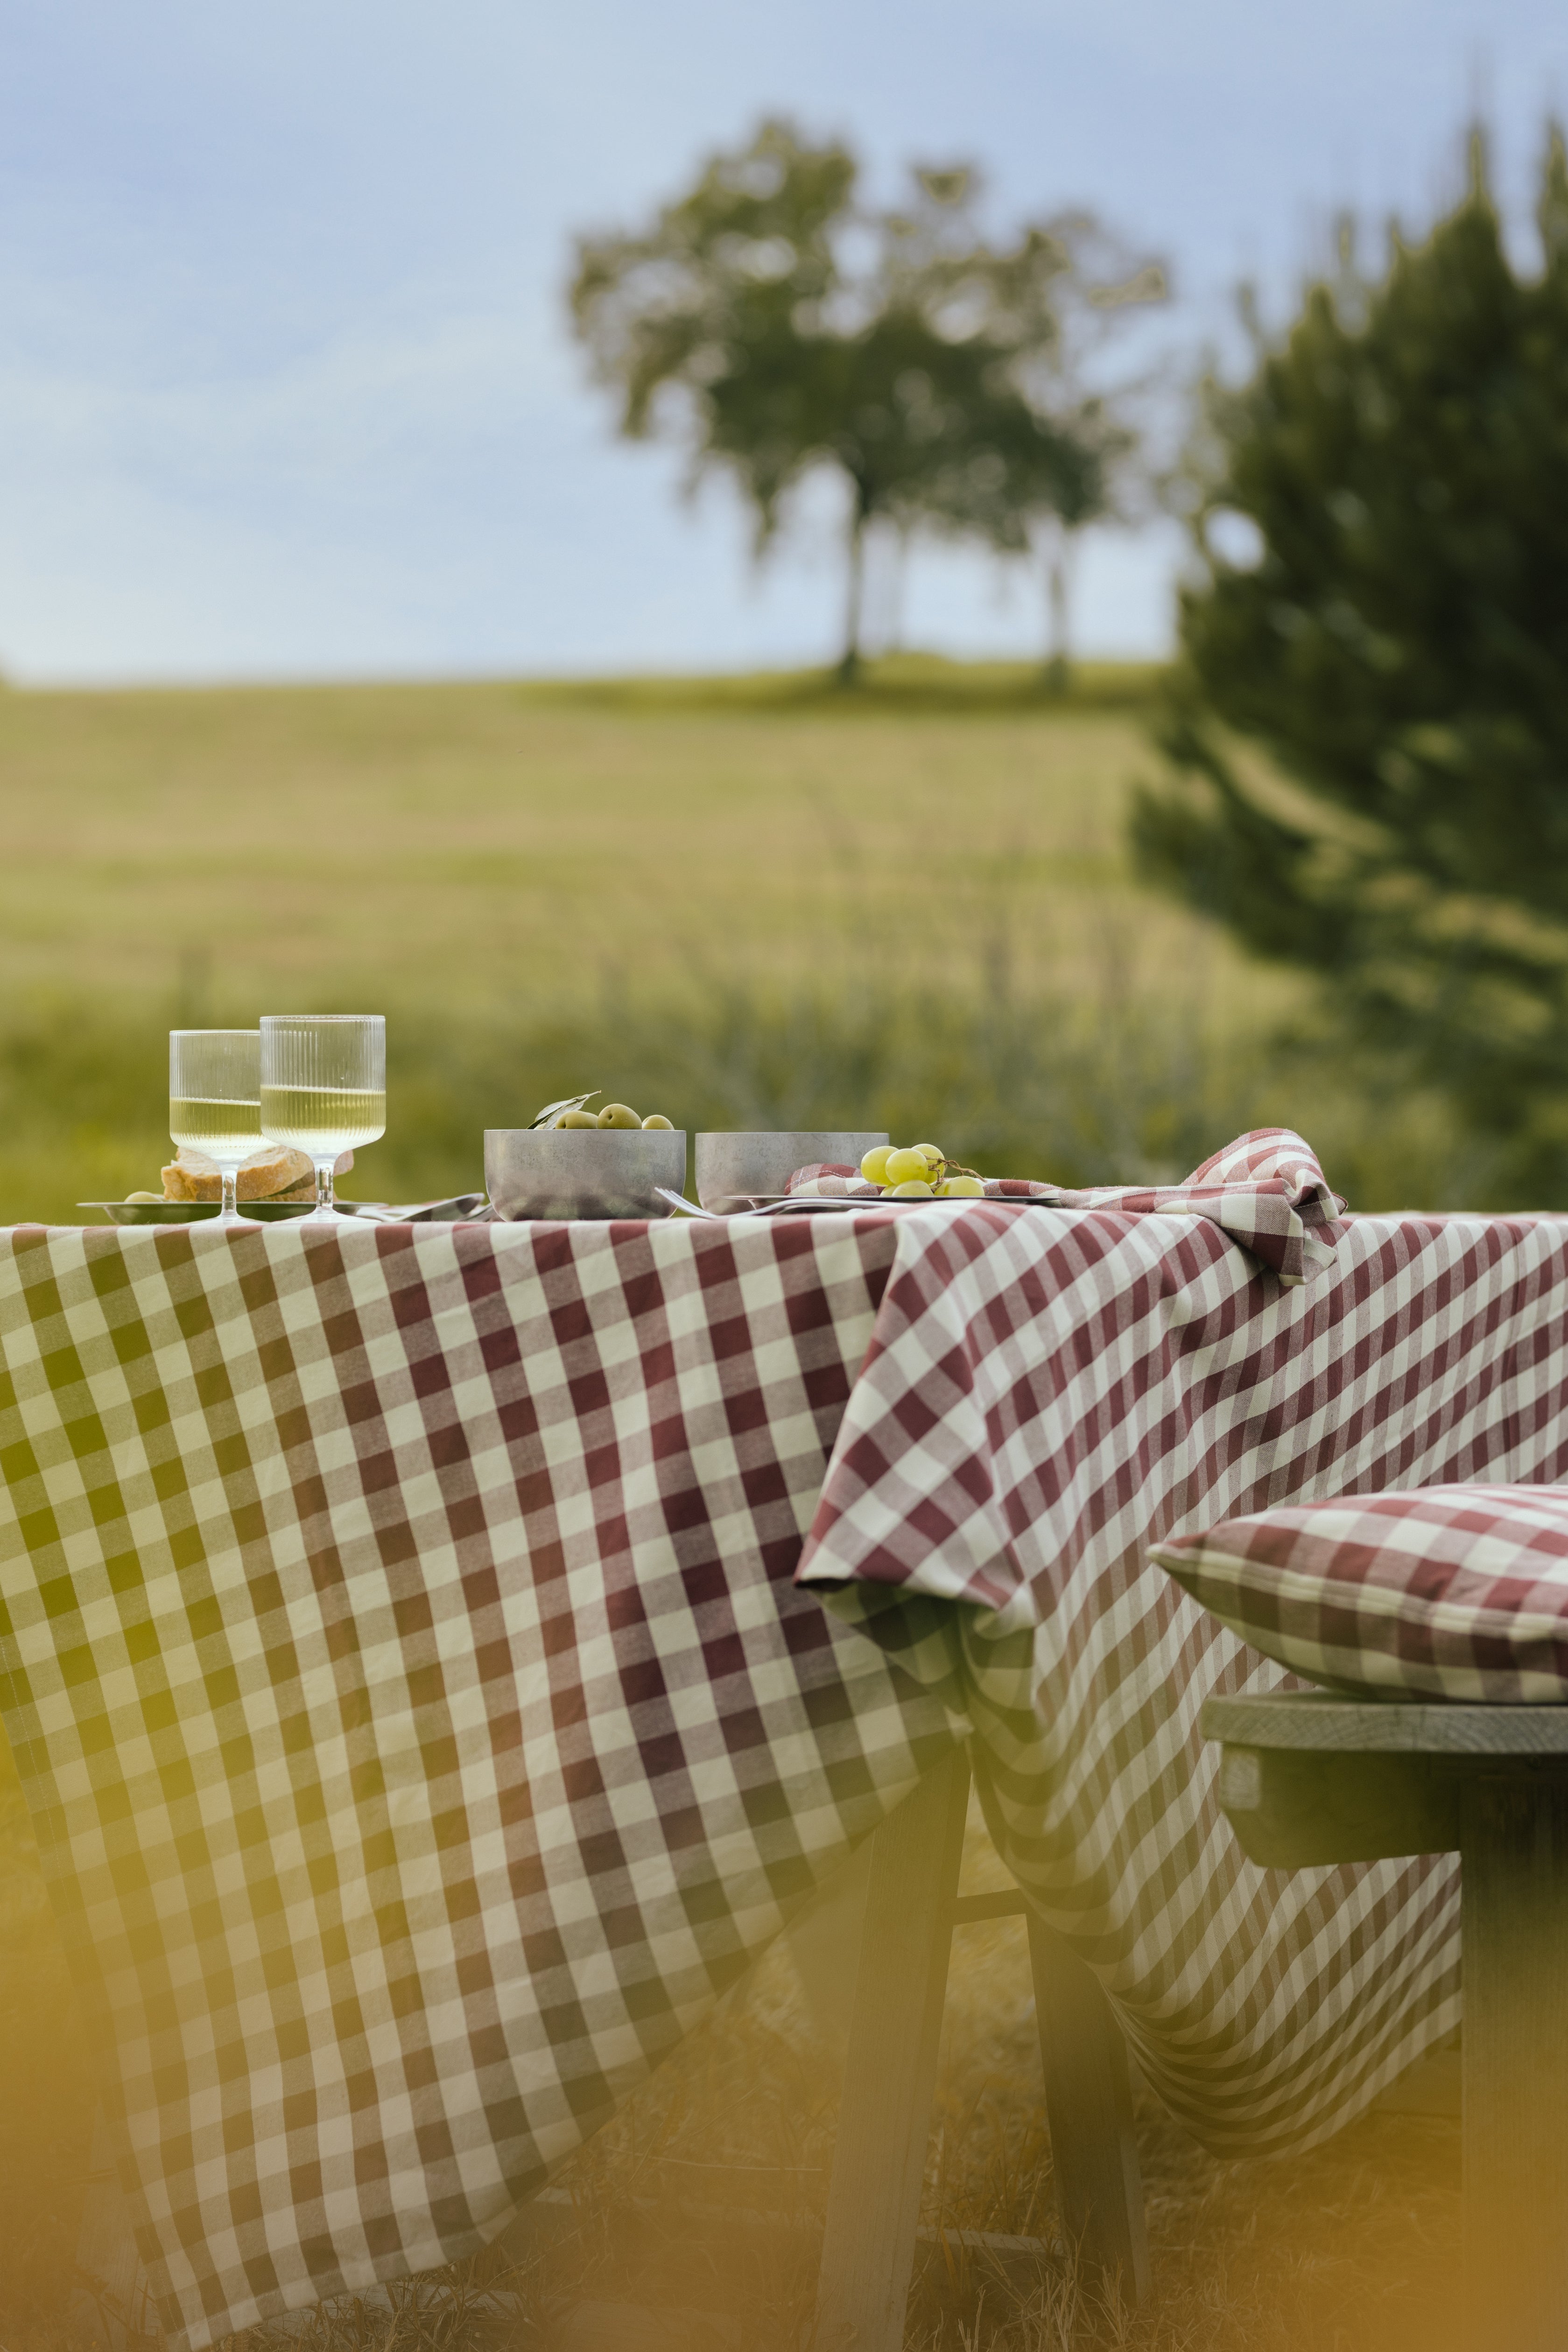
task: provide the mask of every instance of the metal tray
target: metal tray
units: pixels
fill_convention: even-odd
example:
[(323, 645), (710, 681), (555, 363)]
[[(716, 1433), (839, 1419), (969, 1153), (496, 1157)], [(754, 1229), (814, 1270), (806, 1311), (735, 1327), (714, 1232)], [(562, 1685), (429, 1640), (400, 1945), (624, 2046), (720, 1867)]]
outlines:
[[(98, 1211), (118, 1225), (157, 1224), (185, 1224), (216, 1218), (220, 1213), (220, 1202), (160, 1201), (143, 1202), (117, 1201), (113, 1202), (81, 1202), (76, 1204), (79, 1209)], [(295, 1202), (251, 1202), (238, 1203), (241, 1217), (253, 1222), (281, 1222), (308, 1215), (316, 1204), (312, 1200)], [(347, 1210), (350, 1205), (345, 1202), (339, 1205)]]

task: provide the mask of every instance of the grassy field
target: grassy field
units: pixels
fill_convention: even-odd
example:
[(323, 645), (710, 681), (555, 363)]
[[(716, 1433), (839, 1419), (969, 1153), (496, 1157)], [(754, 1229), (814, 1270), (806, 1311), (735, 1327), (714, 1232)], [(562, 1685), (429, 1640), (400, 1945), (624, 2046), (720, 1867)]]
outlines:
[(685, 1126), (852, 1124), (925, 1133), (996, 1172), (1050, 1172), (1071, 1181), (1176, 1175), (1242, 1126), (1265, 1120), (1307, 1127), (1364, 1202), (1440, 1197), (1442, 1156), (1418, 1107), (1374, 1117), (1343, 1075), (1283, 1060), (1269, 1040), (1297, 1006), (1291, 984), (1129, 880), (1121, 833), (1128, 782), (1147, 768), (1148, 674), (1092, 671), (1069, 702), (1044, 700), (1028, 671), (894, 665), (852, 699), (802, 678), (527, 687), (516, 683), (0, 696), (0, 1220), (68, 1217), (74, 1203), (155, 1182), (164, 1157), (165, 1033), (172, 1024), (251, 1023), (265, 1010), (383, 1009), (389, 1016), (389, 1129), (346, 1190), (403, 1200), (477, 1183), (484, 1127), (526, 1123), (542, 1099), (594, 1085)]
[[(0, 696), (0, 1218), (66, 1215), (72, 1202), (156, 1181), (163, 1141), (164, 1034), (171, 1024), (248, 1023), (267, 1009), (385, 1009), (393, 1063), (388, 1134), (349, 1190), (392, 1199), (476, 1182), (484, 1126), (525, 1123), (548, 1092), (601, 1083), (689, 1127), (803, 1112), (831, 1097), (846, 1124), (887, 1106), (965, 1129), (936, 1139), (983, 1149), (988, 1116), (1003, 1143), (1078, 1167), (1086, 1147), (1029, 1125), (1019, 1090), (1075, 1058), (1086, 1080), (1111, 1058), (1153, 1060), (1120, 1094), (1184, 1099), (1175, 1122), (1155, 1103), (1155, 1142), (1092, 1138), (1156, 1160), (1189, 1150), (1196, 1098), (1281, 996), (1177, 909), (1130, 892), (1119, 835), (1127, 779), (1146, 761), (1134, 679), (1112, 679), (1066, 708), (1043, 704), (1008, 672), (962, 686), (921, 673), (849, 703), (788, 681), (559, 689), (497, 685)], [(992, 1068), (1009, 1016), (1030, 1032)]]
[[(8, 694), (0, 699), (0, 786), (7, 852), (0, 876), (0, 989), (89, 988), (164, 1012), (172, 1001), (226, 1013), (339, 997), (533, 1015), (607, 978), (633, 995), (699, 973), (799, 973), (828, 960), (962, 954), (1005, 931), (1029, 971), (1077, 946), (1125, 895), (1117, 831), (1122, 788), (1141, 751), (1133, 713), (975, 701), (967, 711), (939, 704), (701, 696), (470, 685), (120, 694)], [(1159, 942), (1186, 946), (1188, 927), (1161, 912)]]

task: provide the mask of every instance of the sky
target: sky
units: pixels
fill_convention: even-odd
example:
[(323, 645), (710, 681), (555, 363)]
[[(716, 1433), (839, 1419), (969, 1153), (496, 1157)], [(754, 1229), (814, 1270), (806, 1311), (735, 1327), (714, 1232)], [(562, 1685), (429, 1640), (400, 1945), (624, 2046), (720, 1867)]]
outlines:
[[(684, 501), (677, 450), (622, 443), (564, 323), (572, 234), (639, 222), (715, 146), (737, 142), (766, 110), (854, 143), (874, 194), (891, 195), (909, 160), (977, 159), (987, 168), (995, 227), (1075, 203), (1171, 261), (1179, 299), (1143, 335), (1175, 367), (1226, 334), (1236, 282), (1253, 278), (1281, 317), (1343, 205), (1420, 225), (1457, 190), (1462, 124), (1479, 107), (1493, 127), (1498, 184), (1522, 220), (1546, 113), (1568, 103), (1568, 9), (1551, 0), (268, 0), (265, 8), (167, 0), (0, 0), (0, 672), (20, 682), (701, 670), (824, 660), (834, 649), (841, 602), (833, 501), (825, 485), (761, 571), (751, 564), (745, 513), (722, 484)], [(1043, 628), (1038, 583), (957, 551), (917, 552), (904, 584), (905, 640), (960, 654), (1032, 652)], [(1168, 529), (1096, 533), (1081, 566), (1074, 633), (1085, 654), (1149, 656), (1166, 647), (1179, 543)]]

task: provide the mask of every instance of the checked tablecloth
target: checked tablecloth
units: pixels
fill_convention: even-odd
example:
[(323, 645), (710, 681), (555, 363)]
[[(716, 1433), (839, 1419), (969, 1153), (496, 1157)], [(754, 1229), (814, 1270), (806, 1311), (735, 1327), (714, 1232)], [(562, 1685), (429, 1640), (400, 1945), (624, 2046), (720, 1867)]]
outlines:
[(668, 2051), (812, 1888), (969, 1725), (992, 1832), (1022, 1884), (1098, 1969), (1158, 2086), (1209, 2145), (1233, 2151), (1299, 2145), (1343, 2121), (1458, 2015), (1457, 1888), (1444, 1859), (1274, 1875), (1247, 1864), (1220, 1819), (1196, 1717), (1207, 1695), (1283, 1680), (1145, 1562), (1153, 1538), (1270, 1500), (1440, 1479), (1549, 1480), (1568, 1473), (1568, 1227), (1549, 1220), (1351, 1220), (1312, 1281), (1289, 1287), (1202, 1213), (988, 1203), (716, 1224), (63, 1230), (0, 1236), (0, 1701), (93, 2031), (150, 2276), (171, 2336), (193, 2347), (256, 2318), (473, 2251)]

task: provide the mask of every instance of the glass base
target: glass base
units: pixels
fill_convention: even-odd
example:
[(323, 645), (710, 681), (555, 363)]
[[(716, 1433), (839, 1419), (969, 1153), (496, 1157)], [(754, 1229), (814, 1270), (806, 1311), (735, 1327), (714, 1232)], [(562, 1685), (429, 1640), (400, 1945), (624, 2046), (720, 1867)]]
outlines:
[(315, 1207), (298, 1223), (309, 1229), (328, 1225), (335, 1227), (358, 1222), (351, 1213), (338, 1210), (334, 1195), (334, 1177), (336, 1156), (336, 1151), (331, 1157), (314, 1159), (317, 1196)]
[(252, 1231), (257, 1229), (257, 1221), (245, 1217), (237, 1206), (237, 1163), (219, 1164), (222, 1187), (220, 1213), (214, 1223), (222, 1229)]

